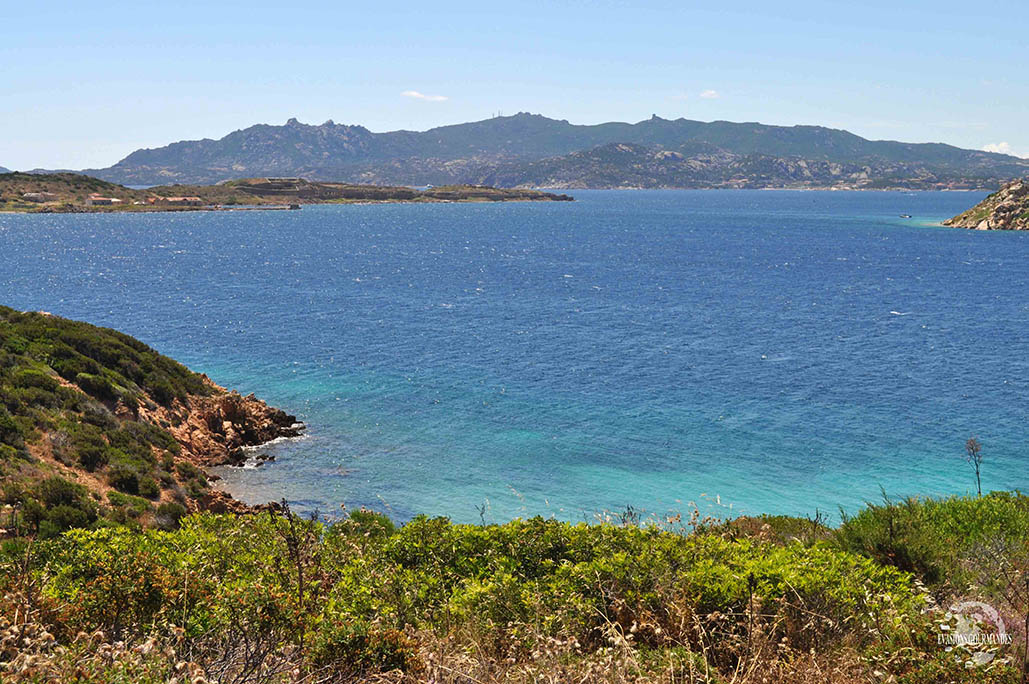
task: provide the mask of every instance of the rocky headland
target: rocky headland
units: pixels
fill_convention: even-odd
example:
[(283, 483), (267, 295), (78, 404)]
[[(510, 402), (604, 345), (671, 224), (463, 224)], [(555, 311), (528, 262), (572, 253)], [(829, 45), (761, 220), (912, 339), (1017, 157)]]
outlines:
[(3, 503), (45, 537), (72, 526), (86, 526), (106, 521), (163, 526), (187, 513), (202, 510), (246, 513), (278, 505), (248, 506), (210, 485), (218, 478), (207, 473), (205, 467), (244, 464), (248, 449), (278, 438), (299, 436), (305, 427), (297, 418), (253, 396), (227, 390), (123, 333), (39, 312), (20, 312), (0, 306), (0, 477)]
[(945, 226), (984, 230), (1029, 230), (1029, 177), (1009, 182), (971, 209), (944, 222)]

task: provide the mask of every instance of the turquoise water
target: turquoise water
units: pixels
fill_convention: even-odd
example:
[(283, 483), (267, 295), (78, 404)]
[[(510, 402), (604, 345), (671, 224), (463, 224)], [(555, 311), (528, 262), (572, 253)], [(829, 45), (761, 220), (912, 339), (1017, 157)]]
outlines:
[(976, 203), (982, 194), (713, 191), (576, 192), (576, 203), (318, 206), (297, 211), (128, 215), (0, 216), (0, 302), (21, 309), (39, 309), (124, 330), (224, 384), (296, 413), (310, 425), (307, 437), (266, 447), (277, 459), (259, 469), (222, 471), (227, 489), (250, 502), (286, 497), (303, 510), (366, 505), (405, 519), (420, 512), (465, 521), (492, 520), (539, 514), (574, 520), (629, 506), (659, 514), (696, 504), (714, 514), (854, 509), (884, 489), (892, 495), (962, 493), (975, 485), (963, 456), (963, 442), (974, 432), (985, 446), (984, 488), (1026, 488), (1029, 235), (952, 230), (930, 225)]

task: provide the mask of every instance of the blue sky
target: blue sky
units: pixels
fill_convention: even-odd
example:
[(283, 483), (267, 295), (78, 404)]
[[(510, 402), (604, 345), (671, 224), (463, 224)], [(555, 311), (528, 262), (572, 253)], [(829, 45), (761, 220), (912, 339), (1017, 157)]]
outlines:
[(1029, 49), (1029, 5), (1024, 0), (851, 2), (625, 2), (607, 1), (455, 3), (394, 1), (381, 3), (309, 2), (185, 2), (169, 3), (0, 3), (0, 167), (84, 168), (110, 165), (136, 148), (160, 146), (180, 139), (215, 138), (255, 123), (282, 123), (292, 116), (308, 123), (357, 123), (376, 131), (426, 128), (526, 110), (579, 123), (641, 120), (653, 114), (668, 118), (819, 124), (847, 129), (869, 138), (945, 142), (975, 149), (992, 145), (1029, 158), (1029, 77), (1024, 66)]

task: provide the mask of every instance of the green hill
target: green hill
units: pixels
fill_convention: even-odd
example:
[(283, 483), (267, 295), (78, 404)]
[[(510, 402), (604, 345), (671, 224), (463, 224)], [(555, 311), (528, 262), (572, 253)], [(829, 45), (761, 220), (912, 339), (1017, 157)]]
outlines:
[(49, 537), (71, 528), (111, 522), (168, 525), (168, 520), (198, 509), (227, 506), (224, 496), (211, 492), (202, 466), (239, 458), (239, 448), (296, 433), (295, 419), (250, 397), (241, 398), (123, 333), (42, 313), (22, 313), (0, 306), (0, 469), (3, 502), (19, 511), (14, 530)]

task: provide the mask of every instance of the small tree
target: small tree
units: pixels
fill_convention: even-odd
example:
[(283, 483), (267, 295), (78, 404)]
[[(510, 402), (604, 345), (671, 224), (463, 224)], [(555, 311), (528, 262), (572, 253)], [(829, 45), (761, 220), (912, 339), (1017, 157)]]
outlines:
[(981, 444), (974, 435), (967, 440), (965, 445), (966, 453), (966, 461), (971, 464), (974, 470), (976, 478), (978, 496), (981, 496), (981, 465), (983, 458)]

